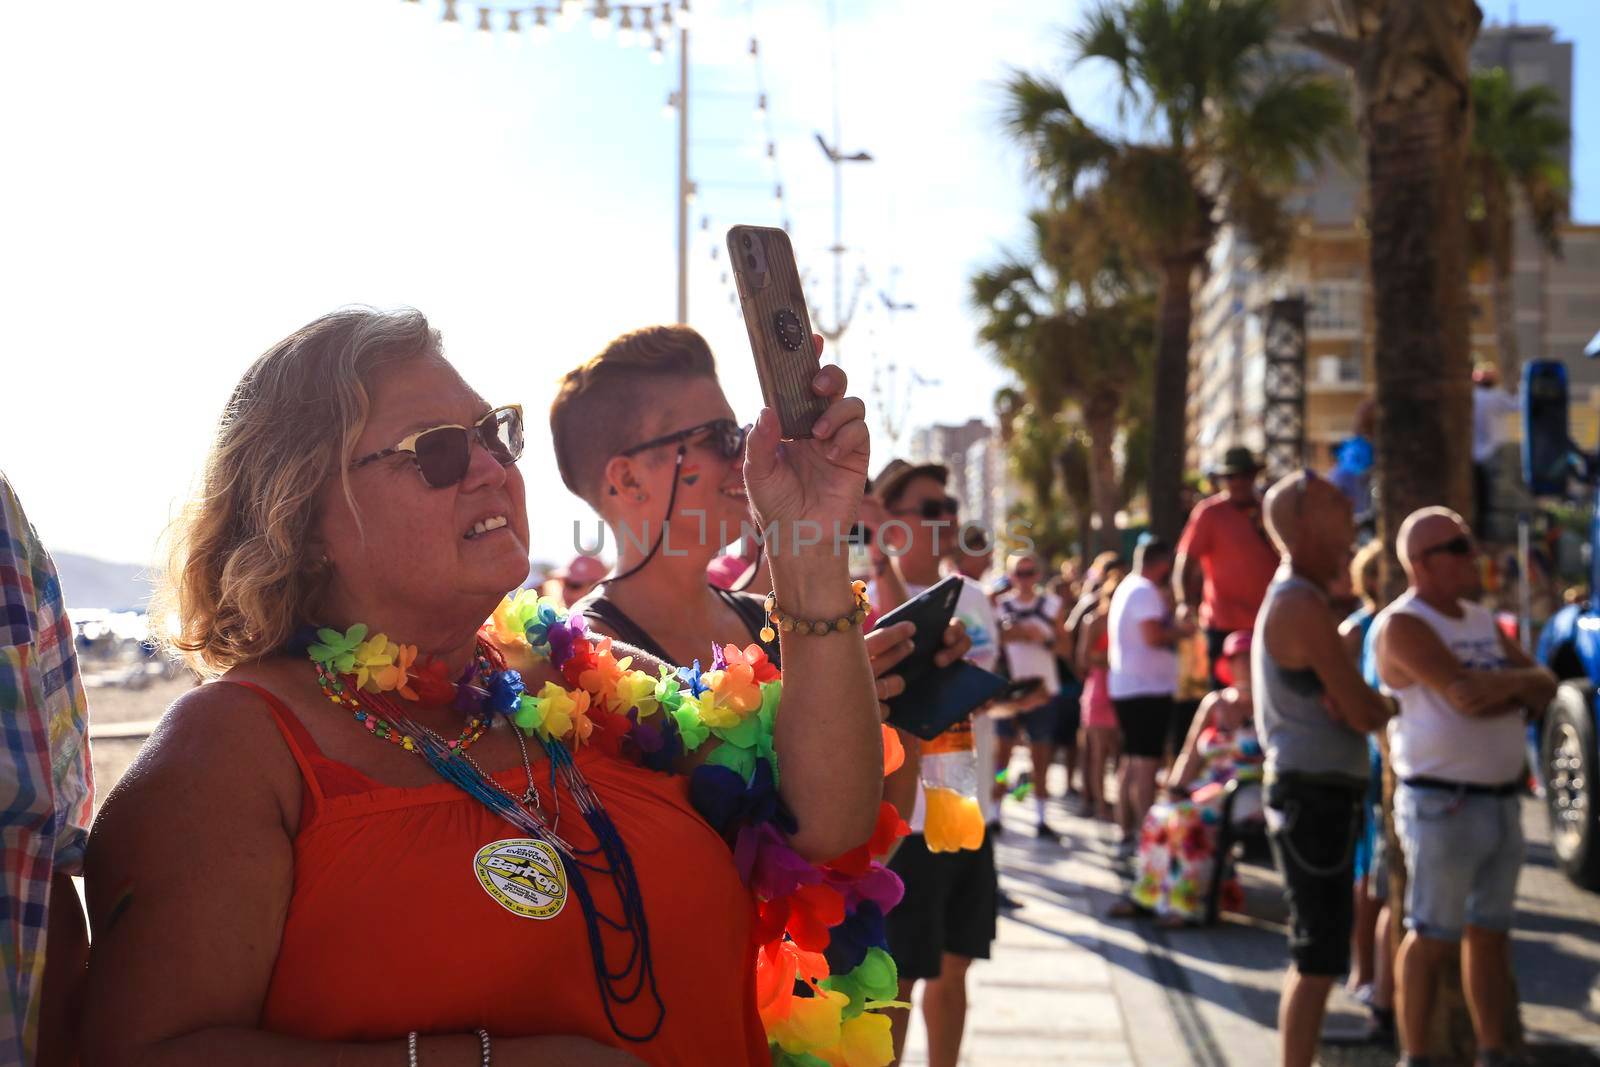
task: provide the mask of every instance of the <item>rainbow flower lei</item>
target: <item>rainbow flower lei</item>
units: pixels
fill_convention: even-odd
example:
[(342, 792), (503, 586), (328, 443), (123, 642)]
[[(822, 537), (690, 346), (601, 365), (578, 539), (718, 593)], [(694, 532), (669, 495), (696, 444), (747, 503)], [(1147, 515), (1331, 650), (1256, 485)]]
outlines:
[[(883, 1067), (894, 1060), (889, 1020), (880, 1009), (896, 1005), (899, 974), (886, 946), (884, 918), (904, 893), (899, 877), (875, 860), (909, 829), (890, 804), (882, 803), (871, 840), (826, 864), (811, 864), (787, 843), (798, 824), (780, 801), (773, 726), (781, 692), (781, 676), (759, 645), (716, 647), (709, 669), (662, 667), (657, 675), (631, 668), (632, 657), (615, 657), (609, 637), (591, 637), (582, 616), (570, 616), (550, 599), (524, 591), (504, 600), (482, 631), (503, 655), (508, 669), (492, 674), (481, 694), (485, 707), (507, 716), (525, 732), (579, 747), (587, 744), (658, 771), (669, 771), (679, 758), (711, 744), (704, 762), (690, 773), (690, 799), (697, 812), (730, 843), (741, 878), (756, 898), (755, 957), (757, 1001), (775, 1067)], [(416, 647), (397, 644), (358, 625), (345, 632), (320, 630), (310, 658), (341, 674), (354, 675), (360, 688), (427, 700), (452, 691), (439, 663), (418, 662)], [(567, 685), (548, 680), (535, 694), (523, 686), (522, 673), (547, 659)], [(892, 729), (884, 728), (885, 775), (899, 767), (904, 754)], [(832, 974), (825, 949), (842, 970)]]

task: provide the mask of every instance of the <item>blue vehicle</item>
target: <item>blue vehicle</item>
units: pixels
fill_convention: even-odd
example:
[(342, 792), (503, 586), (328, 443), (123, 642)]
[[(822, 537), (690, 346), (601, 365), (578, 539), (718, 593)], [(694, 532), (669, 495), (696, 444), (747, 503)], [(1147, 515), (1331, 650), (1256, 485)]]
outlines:
[(1600, 760), (1597, 756), (1597, 738), (1600, 734), (1600, 496), (1595, 490), (1600, 478), (1600, 454), (1585, 454), (1570, 441), (1568, 429), (1568, 388), (1565, 366), (1555, 361), (1536, 361), (1525, 365), (1523, 377), (1523, 473), (1530, 490), (1537, 496), (1567, 495), (1569, 484), (1576, 479), (1595, 503), (1591, 516), (1588, 560), (1590, 593), (1586, 600), (1563, 608), (1545, 624), (1538, 641), (1536, 657), (1562, 681), (1538, 730), (1539, 774), (1545, 786), (1553, 850), (1559, 864), (1574, 882), (1588, 889), (1600, 889)]

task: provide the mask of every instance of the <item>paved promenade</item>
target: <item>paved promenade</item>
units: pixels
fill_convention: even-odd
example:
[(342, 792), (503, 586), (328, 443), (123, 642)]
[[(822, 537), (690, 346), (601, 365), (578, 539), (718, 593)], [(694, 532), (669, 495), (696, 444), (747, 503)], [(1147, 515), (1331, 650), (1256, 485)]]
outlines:
[[(1211, 929), (1162, 930), (1151, 924), (1101, 919), (1126, 882), (1108, 827), (1070, 815), (1058, 804), (1052, 805), (1051, 824), (1063, 833), (1061, 845), (1038, 842), (1031, 833), (1032, 806), (1006, 805), (1006, 831), (998, 841), (1002, 884), (1024, 907), (1001, 918), (993, 960), (975, 964), (969, 978), (971, 1003), (962, 1060), (964, 1067), (1042, 1067), (1046, 1065), (1137, 1065), (1141, 1067), (1269, 1067), (1276, 1062), (1275, 1012), (1286, 958), (1280, 882), (1267, 862), (1248, 862), (1241, 867), (1247, 915), (1229, 915)], [(1531, 800), (1524, 809), (1531, 856), (1520, 887), (1516, 957), (1533, 1064), (1600, 1066), (1600, 895), (1577, 890), (1551, 867), (1541, 812)], [(1367, 1048), (1355, 1050), (1324, 1049), (1323, 1067), (1389, 1067), (1399, 1058), (1391, 1051)], [(1328, 1030), (1356, 1030), (1365, 1018), (1356, 1003), (1339, 989), (1331, 1002)], [(914, 1020), (903, 1064), (920, 1067), (928, 1062), (920, 1018)]]

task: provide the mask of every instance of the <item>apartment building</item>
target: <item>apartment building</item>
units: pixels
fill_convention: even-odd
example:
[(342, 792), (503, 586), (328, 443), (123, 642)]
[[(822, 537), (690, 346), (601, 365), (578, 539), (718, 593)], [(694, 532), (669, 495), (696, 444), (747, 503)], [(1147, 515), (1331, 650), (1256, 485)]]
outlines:
[[(1260, 311), (1271, 299), (1299, 295), (1307, 300), (1304, 439), (1304, 461), (1321, 468), (1331, 464), (1330, 447), (1352, 431), (1358, 406), (1371, 392), (1374, 326), (1369, 276), (1369, 245), (1363, 219), (1363, 185), (1358, 175), (1330, 165), (1289, 199), (1299, 229), (1285, 263), (1263, 272), (1251, 247), (1226, 228), (1212, 248), (1208, 273), (1195, 293), (1191, 351), (1190, 466), (1203, 471), (1216, 463), (1227, 448), (1241, 443), (1259, 451), (1264, 444), (1266, 366)], [(1563, 254), (1559, 259), (1544, 252), (1525, 223), (1519, 224), (1512, 282), (1518, 346), (1522, 358), (1559, 358), (1567, 362), (1575, 396), (1574, 421), (1579, 433), (1600, 423), (1600, 360), (1583, 360), (1582, 348), (1600, 327), (1600, 225), (1567, 224), (1562, 231)], [(1476, 66), (1504, 66), (1518, 85), (1549, 85), (1571, 117), (1573, 47), (1549, 27), (1491, 26), (1484, 29), (1472, 54)], [(1480, 265), (1471, 278), (1473, 359), (1492, 360), (1498, 347), (1488, 271)]]

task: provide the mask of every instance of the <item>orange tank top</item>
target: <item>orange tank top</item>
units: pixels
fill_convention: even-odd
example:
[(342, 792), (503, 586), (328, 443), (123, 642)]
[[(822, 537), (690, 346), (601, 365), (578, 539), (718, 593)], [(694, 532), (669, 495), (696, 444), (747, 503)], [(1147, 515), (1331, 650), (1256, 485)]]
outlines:
[[(578, 1035), (623, 1048), (655, 1065), (768, 1064), (771, 1060), (755, 1000), (752, 897), (737, 875), (728, 845), (692, 810), (687, 778), (653, 772), (586, 747), (575, 760), (628, 847), (643, 896), (656, 982), (666, 1013), (658, 1035), (642, 1045), (616, 1036), (603, 1013), (581, 903), (521, 831), (448, 782), (413, 788), (387, 786), (324, 756), (293, 712), (266, 690), (241, 682), (265, 701), (304, 778), (303, 810), (294, 842), (293, 891), (261, 1019), (262, 1029), (309, 1039), (359, 1041), (403, 1039), (407, 1033), (465, 1033), (483, 1027), (493, 1036)], [(580, 850), (596, 843), (568, 790), (560, 786), (560, 834)], [(586, 882), (602, 914), (619, 918), (622, 910), (609, 876), (590, 873)], [(654, 1010), (646, 991), (616, 1010), (625, 1029), (647, 1030)], [(602, 934), (612, 971), (623, 969), (628, 939), (610, 930)], [(527, 783), (521, 768), (495, 775), (500, 784), (519, 794)], [(549, 810), (549, 763), (534, 762), (536, 783)]]

